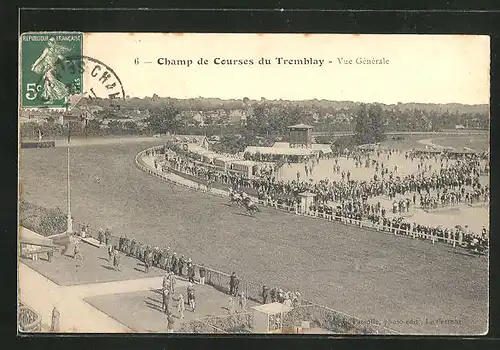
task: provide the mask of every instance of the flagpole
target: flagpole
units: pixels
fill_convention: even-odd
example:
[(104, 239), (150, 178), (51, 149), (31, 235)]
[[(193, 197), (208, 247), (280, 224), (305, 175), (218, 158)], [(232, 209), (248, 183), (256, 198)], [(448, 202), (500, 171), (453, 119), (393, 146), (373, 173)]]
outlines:
[(71, 197), (70, 176), (70, 123), (68, 123), (68, 137), (67, 158), (67, 202), (68, 210), (67, 208), (68, 213), (67, 222), (67, 233), (71, 234), (72, 232), (73, 234), (73, 229), (71, 213)]

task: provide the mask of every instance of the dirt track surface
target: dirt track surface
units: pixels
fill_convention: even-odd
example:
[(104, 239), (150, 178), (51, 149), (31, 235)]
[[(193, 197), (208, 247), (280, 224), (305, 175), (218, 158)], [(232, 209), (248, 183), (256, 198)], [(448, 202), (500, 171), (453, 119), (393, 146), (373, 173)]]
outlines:
[[(158, 140), (151, 142), (99, 145), (76, 147), (72, 150), (72, 210), (76, 220), (88, 222), (95, 227), (109, 227), (115, 235), (126, 234), (137, 237), (146, 244), (170, 245), (175, 252), (187, 254), (194, 260), (226, 272), (237, 271), (241, 277), (267, 284), (301, 291), (304, 297), (363, 319), (375, 319), (400, 332), (438, 334), (478, 334), (487, 331), (488, 299), (488, 270), (486, 257), (470, 256), (451, 247), (374, 232), (334, 223), (291, 215), (263, 208), (255, 218), (249, 217), (240, 209), (229, 206), (226, 200), (181, 188), (162, 182), (135, 168), (134, 157), (140, 150), (162, 142)], [(20, 179), (23, 198), (36, 204), (66, 208), (66, 148), (21, 150)], [(97, 175), (101, 178), (100, 184), (94, 180)]]

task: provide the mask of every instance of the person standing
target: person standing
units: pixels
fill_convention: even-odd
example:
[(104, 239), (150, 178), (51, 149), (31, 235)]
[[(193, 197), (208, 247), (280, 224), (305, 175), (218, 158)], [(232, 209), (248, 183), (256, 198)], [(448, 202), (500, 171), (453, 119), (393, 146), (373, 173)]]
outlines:
[(232, 297), (229, 297), (228, 306), (228, 313), (230, 314), (234, 314), (234, 301)]
[(239, 301), (240, 311), (242, 312), (246, 312), (246, 310), (247, 300), (244, 292), (241, 292), (240, 294)]
[(108, 262), (111, 263), (113, 262), (113, 254), (114, 256), (113, 246), (110, 244), (108, 247)]
[(276, 287), (273, 287), (270, 292), (271, 302), (276, 302), (277, 298), (277, 292)]
[(174, 272), (172, 273), (177, 274), (178, 270), (178, 259), (176, 253), (177, 252), (173, 252), (171, 263), (171, 272)]
[(262, 292), (263, 304), (266, 304), (269, 297), (269, 289), (268, 287), (264, 285), (263, 288)]
[(60, 313), (54, 305), (52, 312), (52, 315), (50, 331), (53, 332), (59, 332), (60, 324)]
[(116, 270), (120, 271), (119, 267), (120, 259), (118, 251), (115, 250), (113, 256), (113, 265), (115, 269)]
[(145, 267), (145, 273), (149, 273), (149, 270), (152, 263), (152, 251), (148, 251), (146, 254), (144, 261)]
[(230, 289), (230, 295), (235, 296), (235, 289), (236, 281), (237, 277), (235, 272), (233, 271), (230, 277), (229, 285)]
[(165, 314), (167, 314), (170, 312), (169, 305), (170, 307), (171, 295), (170, 290), (167, 288), (163, 288), (162, 291), (162, 309)]
[(189, 259), (187, 263), (188, 275), (188, 281), (194, 284), (195, 282), (194, 277), (195, 279), (195, 271), (194, 266), (191, 259)]
[(192, 283), (189, 283), (187, 290), (188, 302), (188, 303), (192, 310), (193, 313), (195, 310), (196, 305), (195, 300), (195, 294), (194, 287)]
[(180, 319), (184, 319), (185, 303), (184, 298), (182, 294), (179, 294), (178, 301), (177, 310), (179, 314), (179, 317)]
[(175, 274), (171, 273), (170, 274), (170, 292), (173, 294), (175, 292), (176, 284), (176, 278)]
[(240, 281), (238, 277), (236, 275), (236, 277), (234, 281), (234, 295), (237, 296), (239, 291), (239, 287)]
[(183, 275), (183, 273), (186, 262), (184, 255), (181, 255), (180, 260), (179, 258), (178, 269), (178, 275), (182, 277)]
[(204, 285), (205, 283), (206, 272), (206, 268), (205, 268), (204, 264), (201, 264), (200, 268), (199, 266), (200, 285)]
[(174, 327), (175, 321), (172, 314), (170, 313), (169, 312), (166, 316), (167, 333), (174, 333)]
[(74, 247), (73, 258), (76, 259), (83, 260), (83, 258), (79, 248), (79, 240), (75, 241)]
[(162, 283), (162, 290), (169, 289), (170, 289), (170, 275), (168, 271), (163, 278)]
[(288, 294), (286, 294), (284, 298), (283, 305), (288, 307), (292, 307), (292, 303)]
[(118, 251), (122, 251), (123, 247), (124, 240), (124, 236), (122, 234), (119, 239), (118, 247)]
[(107, 228), (106, 227), (105, 236), (105, 244), (108, 245), (110, 244), (111, 238), (111, 233), (109, 229)]

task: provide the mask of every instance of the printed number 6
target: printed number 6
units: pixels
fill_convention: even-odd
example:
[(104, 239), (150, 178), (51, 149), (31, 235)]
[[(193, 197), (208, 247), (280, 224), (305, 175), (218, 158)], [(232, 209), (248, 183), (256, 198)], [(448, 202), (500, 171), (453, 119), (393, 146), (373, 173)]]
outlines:
[(134, 61), (134, 62), (137, 66), (139, 63), (139, 58), (135, 58)]
[(41, 85), (38, 85), (38, 86), (34, 83), (30, 83), (28, 84), (27, 85), (27, 91), (28, 91), (25, 95), (25, 97), (29, 100), (34, 100), (36, 97), (38, 92), (41, 88)]

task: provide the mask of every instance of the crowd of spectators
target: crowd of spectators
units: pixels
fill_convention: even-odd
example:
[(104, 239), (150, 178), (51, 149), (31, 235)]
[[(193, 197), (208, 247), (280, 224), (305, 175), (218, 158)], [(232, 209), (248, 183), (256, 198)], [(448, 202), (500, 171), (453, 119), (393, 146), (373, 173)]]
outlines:
[[(336, 181), (329, 179), (314, 182), (297, 176), (297, 180), (287, 181), (277, 178), (278, 167), (287, 165), (280, 163), (274, 168), (268, 167), (257, 176), (251, 179), (239, 174), (235, 174), (218, 167), (194, 160), (188, 152), (182, 153), (165, 150), (165, 162), (174, 169), (205, 179), (235, 187), (252, 190), (260, 200), (273, 205), (288, 207), (292, 212), (300, 202), (299, 193), (308, 192), (315, 194), (315, 204), (311, 209), (318, 212), (358, 220), (369, 220), (373, 222), (380, 222), (387, 218), (386, 208), (382, 207), (379, 202), (375, 204), (367, 204), (368, 199), (383, 196), (392, 200), (392, 214), (407, 214), (411, 208), (418, 205), (425, 209), (430, 209), (462, 203), (470, 204), (489, 200), (489, 188), (480, 184), (479, 177), (487, 170), (487, 165), (482, 165), (487, 158), (487, 153), (428, 153), (420, 151), (409, 151), (404, 153), (405, 161), (417, 163), (417, 172), (399, 176), (397, 165), (391, 168), (386, 164), (394, 154), (403, 154), (398, 150), (365, 150), (345, 151), (342, 156), (353, 160), (356, 167), (365, 167), (374, 169), (373, 177), (366, 181), (352, 180), (350, 170), (341, 170), (336, 157), (332, 172), (341, 174), (342, 180)], [(308, 173), (312, 173), (318, 160), (313, 158), (306, 161), (304, 166)]]

